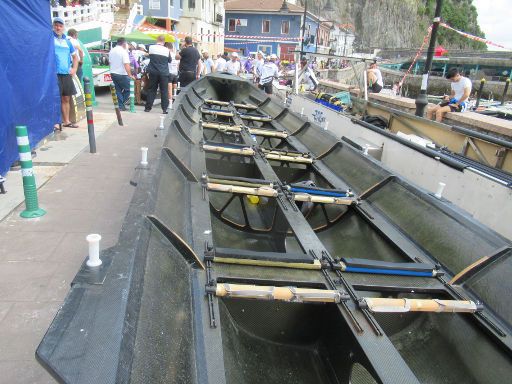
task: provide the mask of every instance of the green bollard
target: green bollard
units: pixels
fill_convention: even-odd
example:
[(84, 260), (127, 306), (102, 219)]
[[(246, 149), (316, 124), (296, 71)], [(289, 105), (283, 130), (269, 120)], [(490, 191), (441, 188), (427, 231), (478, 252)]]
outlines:
[(28, 136), (27, 126), (16, 126), (16, 133), (18, 149), (20, 160), (25, 200), (26, 209), (21, 212), (20, 216), (24, 218), (36, 218), (42, 216), (47, 212), (39, 207), (38, 201), (36, 184), (33, 169), (30, 146)]
[(134, 113), (136, 112), (135, 107), (135, 83), (133, 79), (130, 79), (130, 112)]

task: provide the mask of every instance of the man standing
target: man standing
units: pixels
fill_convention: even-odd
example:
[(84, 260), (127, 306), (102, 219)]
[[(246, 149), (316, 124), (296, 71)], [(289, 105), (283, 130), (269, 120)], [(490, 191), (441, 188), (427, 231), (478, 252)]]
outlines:
[(202, 72), (206, 75), (212, 73), (214, 69), (214, 65), (213, 60), (209, 57), (209, 53), (207, 51), (203, 51), (202, 53), (203, 57), (203, 64), (204, 71)]
[(135, 79), (131, 73), (130, 61), (125, 38), (120, 37), (117, 41), (116, 45), (109, 53), (110, 72), (113, 83), (115, 87), (118, 100), (119, 110), (126, 111), (125, 102), (129, 100), (130, 88), (130, 79)]
[(57, 17), (53, 19), (54, 44), (55, 48), (55, 56), (58, 82), (61, 99), (61, 103), (62, 123), (63, 127), (78, 128), (78, 126), (70, 122), (69, 114), (70, 112), (70, 97), (76, 93), (72, 78), (76, 73), (79, 59), (75, 49), (70, 41), (66, 37), (64, 34), (64, 22), (62, 18)]
[(381, 72), (376, 63), (375, 62), (370, 65), (369, 71), (368, 69), (367, 74), (368, 85), (370, 88), (372, 93), (378, 93), (382, 90), (383, 86), (383, 81)]
[(317, 87), (319, 83), (315, 75), (313, 70), (308, 66), (308, 62), (305, 56), (301, 58), (301, 71), (299, 75), (299, 84), (305, 84), (306, 90), (310, 91), (314, 91)]
[(256, 60), (255, 58), (253, 65), (254, 82), (258, 85), (261, 75), (261, 69), (264, 63), (264, 55), (262, 51), (261, 50), (257, 52)]
[[(226, 67), (226, 63), (227, 63), (223, 55), (223, 54), (219, 53), (217, 56), (217, 59), (215, 68), (215, 72), (224, 72)], [(225, 53), (224, 53), (225, 56), (227, 54)]]
[(160, 89), (161, 97), (161, 105), (163, 114), (167, 114), (167, 110), (169, 105), (168, 84), (169, 80), (169, 64), (172, 61), (169, 49), (164, 46), (165, 42), (165, 35), (160, 35), (157, 39), (157, 43), (149, 47), (149, 54), (150, 62), (147, 68), (147, 72), (149, 77), (148, 89), (148, 93), (145, 108), (145, 112), (149, 112), (152, 108), (158, 87)]
[(268, 61), (263, 64), (261, 68), (261, 72), (259, 84), (259, 88), (265, 91), (266, 94), (271, 95), (273, 90), (272, 86), (273, 79), (278, 77), (278, 68), (275, 62), (277, 58), (276, 54), (271, 54)]
[(199, 70), (201, 67), (201, 56), (196, 48), (192, 44), (192, 38), (189, 36), (185, 36), (185, 47), (175, 57), (180, 60), (179, 71), (179, 75), (180, 83), (181, 87), (185, 87), (196, 79), (198, 79), (200, 74)]
[(78, 39), (78, 31), (75, 29), (69, 29), (67, 34), (69, 39), (70, 40), (78, 55), (79, 60), (76, 74), (81, 83), (82, 82), (83, 74), (82, 68), (83, 62), (84, 53), (81, 47), (80, 43)]
[(430, 121), (434, 114), (437, 122), (441, 122), (446, 112), (465, 112), (468, 106), (468, 99), (471, 93), (472, 88), (472, 84), (471, 80), (461, 75), (457, 68), (450, 68), (446, 76), (446, 77), (451, 83), (451, 95), (445, 97), (441, 103), (427, 110), (427, 117)]
[(241, 70), (241, 65), (239, 60), (238, 59), (238, 53), (232, 51), (231, 56), (231, 60), (226, 63), (225, 71), (233, 75), (234, 75), (238, 76)]

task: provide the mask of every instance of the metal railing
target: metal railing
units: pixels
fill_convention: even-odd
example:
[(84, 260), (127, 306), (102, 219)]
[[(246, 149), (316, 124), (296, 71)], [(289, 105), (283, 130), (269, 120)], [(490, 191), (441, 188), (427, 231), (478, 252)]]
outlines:
[(115, 7), (115, 0), (105, 0), (103, 1), (93, 1), (88, 5), (67, 6), (67, 7), (60, 6), (51, 7), (51, 14), (52, 18), (59, 17), (63, 19), (67, 27), (90, 21), (108, 21), (113, 22), (113, 18)]

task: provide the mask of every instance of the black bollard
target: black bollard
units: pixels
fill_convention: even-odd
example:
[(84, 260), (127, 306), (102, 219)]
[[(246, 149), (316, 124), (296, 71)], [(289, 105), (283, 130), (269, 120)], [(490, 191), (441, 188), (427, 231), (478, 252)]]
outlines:
[(485, 78), (482, 78), (481, 80), (479, 89), (477, 93), (477, 99), (476, 104), (474, 108), (474, 110), (477, 110), (478, 106), (479, 108), (480, 99), (482, 95), (482, 90), (483, 92), (484, 85), (486, 81)]
[(110, 85), (112, 98), (115, 109), (116, 114), (119, 126), (123, 126), (123, 122), (121, 114), (118, 103), (118, 100), (114, 84), (113, 83)]
[(89, 141), (90, 153), (96, 153), (96, 146), (94, 126), (93, 116), (92, 99), (90, 84), (90, 80), (88, 77), (84, 77), (83, 80), (84, 84), (84, 88), (86, 109), (86, 116), (87, 120)]
[(501, 105), (504, 105), (505, 101), (505, 99), (509, 86), (511, 80), (510, 79), (509, 77), (506, 81), (506, 82), (503, 94), (502, 96)]

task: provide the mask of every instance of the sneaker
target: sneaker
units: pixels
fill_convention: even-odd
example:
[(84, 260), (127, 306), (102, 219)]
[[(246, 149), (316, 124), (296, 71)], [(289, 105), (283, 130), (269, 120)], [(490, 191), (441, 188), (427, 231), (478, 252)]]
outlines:
[(119, 106), (120, 111), (126, 111), (127, 110), (125, 106), (124, 105), (120, 107)]
[(163, 114), (168, 114), (168, 111), (166, 110), (161, 113)]
[(145, 107), (144, 112), (150, 112), (151, 110), (151, 108), (146, 108)]

